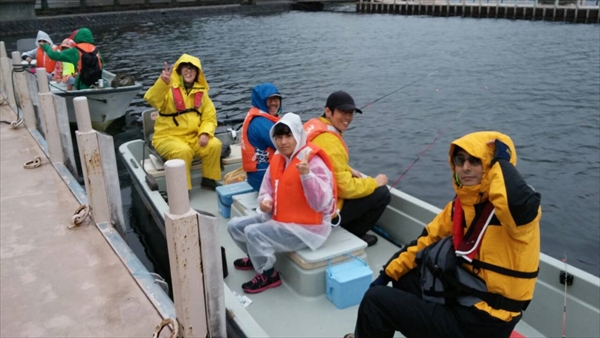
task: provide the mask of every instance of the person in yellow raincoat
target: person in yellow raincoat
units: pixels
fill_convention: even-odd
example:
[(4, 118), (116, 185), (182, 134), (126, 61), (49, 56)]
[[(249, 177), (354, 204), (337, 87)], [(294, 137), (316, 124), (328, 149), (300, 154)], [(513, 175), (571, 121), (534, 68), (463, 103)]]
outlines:
[[(393, 255), (364, 296), (360, 305), (354, 334), (347, 334), (345, 338), (393, 337), (396, 330), (406, 337), (455, 337), (508, 338), (532, 299), (539, 269), (540, 243), (541, 195), (528, 185), (516, 168), (517, 152), (510, 136), (494, 131), (483, 131), (465, 135), (451, 143), (448, 158), (452, 174), (452, 181), (456, 196), (424, 229), (420, 236)], [(386, 286), (392, 281), (392, 287)]]
[(220, 157), (222, 144), (220, 140), (214, 136), (217, 123), (215, 107), (208, 94), (209, 87), (202, 70), (199, 58), (184, 53), (171, 67), (165, 62), (162, 73), (153, 86), (146, 92), (144, 99), (160, 112), (156, 121), (152, 144), (158, 153), (167, 160), (174, 159), (182, 159), (186, 162), (188, 189), (192, 188), (190, 171), (193, 158), (198, 156), (202, 161), (202, 188), (214, 190), (220, 183), (216, 182), (221, 179)]

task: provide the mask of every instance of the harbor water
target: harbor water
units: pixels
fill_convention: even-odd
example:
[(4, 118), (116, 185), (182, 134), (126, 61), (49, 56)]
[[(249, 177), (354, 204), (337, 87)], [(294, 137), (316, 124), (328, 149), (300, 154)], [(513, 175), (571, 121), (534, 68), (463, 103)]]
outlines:
[[(391, 184), (418, 158), (395, 187), (441, 208), (454, 197), (447, 154), (450, 141), (468, 133), (481, 130), (498, 130), (511, 136), (517, 147), (519, 173), (542, 195), (543, 216), (541, 224), (542, 252), (561, 260), (566, 255), (570, 264), (599, 276), (600, 261), (600, 25), (484, 19), (355, 14), (353, 5), (341, 5), (324, 12), (287, 12), (268, 15), (226, 15), (169, 23), (114, 27), (93, 30), (97, 44), (106, 60), (106, 69), (116, 73), (130, 73), (148, 89), (159, 76), (165, 61), (172, 65), (183, 52), (200, 57), (220, 120), (243, 117), (250, 106), (250, 91), (254, 85), (266, 81), (273, 82), (283, 94), (283, 111), (301, 113), (304, 120), (321, 114), (327, 95), (339, 89), (350, 92), (359, 106), (367, 105), (362, 115), (356, 114), (349, 130), (344, 136), (350, 150), (350, 165), (369, 175), (386, 174)], [(168, 276), (167, 242), (152, 221), (132, 186), (124, 165), (119, 162), (120, 180), (128, 227), (126, 240), (150, 270)], [(126, 119), (115, 123), (108, 132), (114, 136), (116, 148), (124, 142), (142, 137), (139, 113), (148, 107), (140, 93), (132, 103)], [(70, 32), (48, 32), (56, 43), (68, 36)], [(6, 40), (9, 51), (16, 46), (16, 39), (23, 37)], [(373, 104), (367, 104), (397, 90)]]

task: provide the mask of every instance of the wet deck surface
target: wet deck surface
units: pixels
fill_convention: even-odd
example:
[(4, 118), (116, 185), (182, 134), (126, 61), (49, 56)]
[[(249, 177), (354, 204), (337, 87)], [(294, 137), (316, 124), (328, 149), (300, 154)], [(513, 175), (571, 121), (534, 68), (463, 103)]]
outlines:
[[(0, 275), (1, 299), (0, 336), (5, 337), (68, 337), (151, 337), (155, 327), (162, 319), (95, 225), (89, 219), (73, 231), (67, 228), (73, 213), (79, 204), (43, 153), (31, 135), (23, 128), (13, 129), (7, 124), (0, 124)], [(40, 168), (26, 170), (22, 165), (36, 156), (40, 156), (44, 163)], [(14, 121), (15, 117), (11, 110), (5, 105), (0, 107), (0, 120)], [(168, 336), (166, 331), (160, 336)]]

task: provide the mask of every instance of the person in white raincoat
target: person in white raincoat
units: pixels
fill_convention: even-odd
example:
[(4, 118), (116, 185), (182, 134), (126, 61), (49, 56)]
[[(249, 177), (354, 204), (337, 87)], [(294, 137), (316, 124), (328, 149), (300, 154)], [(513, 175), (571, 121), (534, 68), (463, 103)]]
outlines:
[(331, 232), (331, 218), (336, 210), (336, 193), (331, 162), (325, 153), (317, 146), (306, 142), (306, 136), (299, 116), (288, 112), (270, 129), (270, 136), (277, 149), (263, 179), (258, 198), (261, 214), (252, 216), (236, 217), (228, 223), (228, 231), (235, 242), (248, 256), (234, 261), (234, 268), (241, 270), (254, 270), (258, 273), (252, 280), (242, 285), (244, 292), (256, 293), (281, 285), (281, 280), (278, 272), (274, 270), (276, 252), (286, 252), (299, 250), (308, 247), (314, 250), (323, 244)]

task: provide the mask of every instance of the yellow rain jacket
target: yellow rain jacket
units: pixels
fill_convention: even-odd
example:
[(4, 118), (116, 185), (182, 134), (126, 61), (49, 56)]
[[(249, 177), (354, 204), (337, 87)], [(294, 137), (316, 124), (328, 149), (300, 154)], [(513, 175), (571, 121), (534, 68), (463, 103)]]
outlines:
[[(323, 150), (328, 155), (332, 162), (337, 186), (338, 197), (337, 202), (337, 209), (341, 210), (343, 205), (344, 199), (356, 199), (368, 196), (373, 193), (377, 187), (377, 183), (373, 177), (357, 178), (352, 176), (351, 168), (349, 165), (349, 154), (346, 150), (345, 146), (338, 137), (328, 132), (319, 135), (311, 141)], [(332, 125), (325, 117), (319, 117), (319, 120), (327, 124)]]
[[(449, 161), (454, 175), (454, 164), (451, 159), (457, 145), (473, 156), (481, 159), (483, 167), (482, 181), (479, 185), (466, 187), (458, 184), (453, 179), (455, 191), (464, 211), (465, 233), (475, 217), (483, 208), (488, 200), (493, 204), (495, 211), (483, 238), (479, 251), (475, 259), (508, 269), (523, 272), (534, 272), (539, 269), (540, 241), (539, 224), (541, 216), (540, 195), (527, 185), (516, 170), (517, 157), (513, 142), (508, 136), (497, 132), (477, 132), (465, 136), (451, 143), (449, 154)], [(420, 237), (405, 247), (394, 260), (389, 263), (385, 269), (385, 274), (396, 281), (409, 271), (417, 267), (415, 260), (416, 253), (431, 244), (453, 234), (453, 210), (454, 202), (450, 202), (424, 230)], [(481, 268), (476, 274), (486, 283), (489, 292), (497, 293), (514, 300), (523, 301), (532, 300), (536, 278), (516, 278)], [(512, 154), (510, 161), (500, 160), (491, 165), (495, 147), (486, 145), (487, 141), (498, 139), (508, 145)], [(483, 301), (473, 305), (495, 317), (508, 322), (520, 314), (493, 308)], [(463, 264), (464, 269), (474, 272), (471, 265)]]
[[(191, 189), (190, 169), (194, 157), (202, 157), (202, 176), (210, 179), (221, 180), (221, 174), (220, 165), (221, 141), (214, 136), (217, 124), (216, 111), (213, 103), (208, 95), (209, 87), (202, 70), (200, 60), (196, 57), (184, 53), (173, 66), (170, 84), (167, 84), (159, 77), (153, 86), (149, 88), (144, 97), (147, 102), (162, 113), (169, 114), (177, 112), (171, 87), (180, 88), (186, 107), (193, 108), (197, 92), (203, 92), (202, 102), (199, 108), (200, 116), (194, 112), (189, 112), (176, 117), (178, 127), (174, 122), (172, 117), (159, 116), (156, 121), (152, 143), (159, 154), (167, 159), (179, 158), (185, 160), (188, 168), (188, 189)], [(199, 69), (194, 86), (187, 91), (184, 86), (182, 77), (177, 73), (178, 66), (182, 63), (190, 63)], [(204, 133), (209, 136), (209, 141), (206, 147), (201, 148), (198, 144), (200, 135)]]

